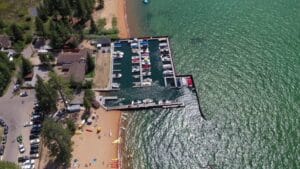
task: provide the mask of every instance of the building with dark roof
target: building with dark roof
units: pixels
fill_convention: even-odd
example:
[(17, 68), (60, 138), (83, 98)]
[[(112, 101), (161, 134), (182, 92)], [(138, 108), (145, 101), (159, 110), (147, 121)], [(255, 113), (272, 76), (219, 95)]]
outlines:
[(111, 39), (107, 37), (104, 36), (100, 38), (97, 40), (97, 45), (101, 44), (101, 47), (109, 47), (111, 43)]
[(9, 37), (4, 35), (0, 35), (0, 49), (8, 49), (12, 48), (12, 43)]
[(64, 52), (60, 53), (57, 59), (57, 65), (60, 66), (63, 73), (63, 76), (70, 79), (75, 82), (83, 82), (85, 78), (85, 74), (87, 69), (87, 65), (86, 62), (88, 55), (88, 51), (84, 49), (82, 50), (81, 50), (73, 52)]

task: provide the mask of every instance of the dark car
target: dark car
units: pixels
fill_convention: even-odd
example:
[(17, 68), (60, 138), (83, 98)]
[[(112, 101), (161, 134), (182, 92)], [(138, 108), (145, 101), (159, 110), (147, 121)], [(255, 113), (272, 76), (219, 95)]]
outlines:
[(35, 154), (39, 152), (39, 150), (37, 149), (31, 149), (30, 152), (30, 154)]
[(33, 116), (37, 115), (41, 115), (42, 114), (38, 111), (33, 111), (32, 114)]
[(33, 121), (32, 121), (34, 125), (37, 124), (41, 124), (43, 122), (40, 120), (35, 120)]
[(42, 132), (40, 131), (35, 131), (31, 130), (30, 134), (38, 135)]
[(25, 161), (30, 159), (30, 157), (28, 156), (23, 156), (18, 158), (18, 162), (21, 163), (25, 162)]
[(29, 137), (30, 140), (39, 138), (39, 135), (37, 134), (31, 134)]
[(39, 144), (38, 143), (36, 144), (31, 144), (31, 148), (36, 148), (34, 149), (39, 148)]
[(0, 155), (3, 155), (4, 153), (5, 146), (4, 145), (0, 145)]
[(41, 131), (41, 127), (35, 127), (30, 130), (33, 132), (40, 132)]
[(0, 124), (1, 126), (5, 126), (5, 121), (2, 119), (0, 119)]
[(8, 134), (8, 127), (9, 126), (5, 125), (4, 130), (4, 134)]
[(6, 134), (2, 139), (2, 144), (6, 144), (7, 139)]

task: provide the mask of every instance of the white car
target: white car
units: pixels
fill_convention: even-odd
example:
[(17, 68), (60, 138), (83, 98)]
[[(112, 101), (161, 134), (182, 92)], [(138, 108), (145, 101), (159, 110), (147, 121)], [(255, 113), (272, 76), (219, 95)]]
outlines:
[(23, 164), (21, 168), (24, 169), (34, 169), (36, 167), (34, 165), (26, 164), (24, 166)]
[(19, 152), (22, 153), (26, 152), (25, 151), (25, 148), (23, 144), (19, 144), (18, 149), (19, 147)]
[(24, 127), (28, 127), (33, 125), (33, 122), (31, 120), (30, 122), (26, 122), (24, 125)]
[(41, 126), (41, 124), (36, 124), (31, 127), (35, 128), (40, 128)]
[(39, 158), (39, 154), (37, 153), (35, 154), (30, 155), (31, 160), (32, 159), (36, 159)]
[(30, 143), (32, 144), (36, 144), (40, 143), (40, 139), (33, 139), (35, 140), (31, 140)]
[(34, 115), (30, 118), (33, 119), (40, 118), (42, 116), (38, 115)]
[(33, 159), (29, 159), (31, 160), (27, 160), (22, 164), (25, 165), (34, 165), (35, 164), (35, 160)]

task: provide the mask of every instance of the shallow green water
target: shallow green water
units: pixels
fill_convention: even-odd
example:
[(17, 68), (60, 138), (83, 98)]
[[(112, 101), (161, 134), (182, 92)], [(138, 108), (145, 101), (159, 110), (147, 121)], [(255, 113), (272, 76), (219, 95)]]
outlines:
[[(124, 157), (127, 168), (141, 169), (148, 168), (179, 169), (183, 168), (192, 169), (206, 168), (210, 166), (214, 168), (300, 168), (300, 40), (300, 0), (212, 0), (208, 1), (200, 0), (152, 0), (150, 4), (146, 6), (142, 4), (140, 0), (132, 0), (128, 2), (130, 28), (133, 35), (171, 35), (171, 41), (174, 52), (177, 72), (184, 74), (193, 74), (196, 82), (202, 105), (202, 109), (208, 120), (204, 121), (197, 110), (195, 97), (188, 90), (182, 99), (189, 103), (187, 107), (183, 109), (143, 111), (143, 112), (128, 113), (127, 118), (125, 150)], [(140, 28), (135, 23), (138, 19)]]

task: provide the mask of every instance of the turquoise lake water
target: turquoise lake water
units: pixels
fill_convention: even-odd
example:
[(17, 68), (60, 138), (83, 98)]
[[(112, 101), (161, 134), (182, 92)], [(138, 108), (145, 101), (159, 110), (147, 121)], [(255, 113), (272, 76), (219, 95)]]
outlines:
[(175, 62), (177, 72), (183, 74), (193, 74), (200, 97), (201, 105), (207, 120), (202, 119), (198, 110), (196, 98), (193, 94), (187, 90), (182, 98), (188, 105), (184, 109), (138, 111), (133, 113), (126, 113), (124, 157), (124, 168), (132, 169), (163, 169), (240, 168), (256, 168), (277, 169), (286, 168), (293, 169), (300, 168), (300, 0), (150, 0), (150, 4), (145, 5), (139, 0), (129, 0), (127, 9), (131, 32), (133, 36), (156, 35), (169, 35), (171, 39), (171, 45), (174, 52)]

